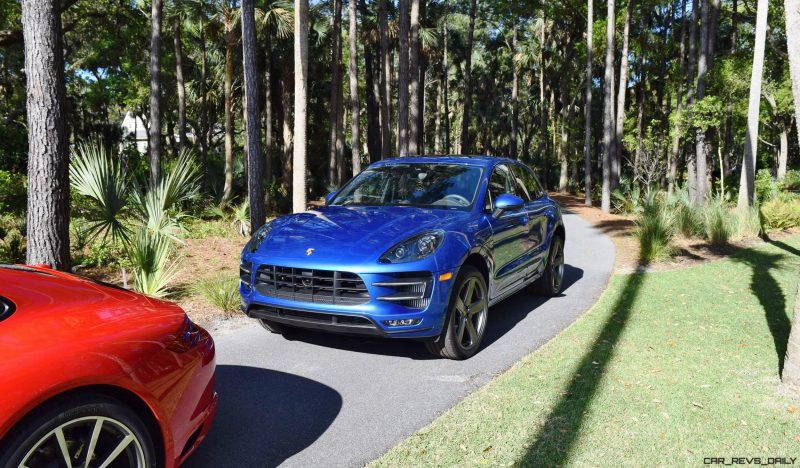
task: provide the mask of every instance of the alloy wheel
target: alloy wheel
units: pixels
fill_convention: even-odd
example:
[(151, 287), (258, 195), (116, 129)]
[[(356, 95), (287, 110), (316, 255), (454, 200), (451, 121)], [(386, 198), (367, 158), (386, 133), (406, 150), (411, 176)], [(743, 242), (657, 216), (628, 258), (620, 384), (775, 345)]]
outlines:
[(485, 330), (488, 307), (486, 290), (483, 284), (475, 277), (471, 277), (461, 286), (455, 305), (455, 333), (456, 341), (462, 349), (469, 350), (478, 345)]
[(141, 468), (145, 467), (145, 457), (142, 445), (132, 430), (119, 421), (105, 416), (90, 416), (75, 419), (62, 424), (47, 433), (36, 442), (24, 456), (18, 468), (49, 466), (57, 467), (110, 468), (122, 467)]

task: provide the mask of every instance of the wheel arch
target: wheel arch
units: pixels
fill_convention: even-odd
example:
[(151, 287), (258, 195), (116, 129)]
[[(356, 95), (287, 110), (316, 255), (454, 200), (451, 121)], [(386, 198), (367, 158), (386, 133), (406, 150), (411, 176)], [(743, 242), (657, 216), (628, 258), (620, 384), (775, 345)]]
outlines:
[(37, 403), (16, 421), (5, 434), (9, 434), (23, 423), (37, 411), (41, 411), (58, 400), (76, 395), (97, 394), (114, 399), (125, 405), (136, 413), (142, 420), (151, 436), (158, 460), (162, 460), (167, 462), (166, 466), (171, 466), (166, 455), (167, 451), (165, 434), (159, 421), (150, 405), (141, 397), (131, 390), (119, 386), (107, 384), (97, 384), (95, 385), (87, 385), (71, 388), (51, 395)]

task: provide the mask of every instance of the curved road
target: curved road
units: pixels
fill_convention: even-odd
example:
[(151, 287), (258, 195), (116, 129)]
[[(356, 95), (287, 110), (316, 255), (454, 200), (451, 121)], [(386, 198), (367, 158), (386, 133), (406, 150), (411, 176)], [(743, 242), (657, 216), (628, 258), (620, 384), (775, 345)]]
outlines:
[(567, 235), (565, 288), (563, 296), (546, 300), (521, 292), (492, 308), (482, 350), (470, 360), (458, 362), (431, 358), (420, 343), (408, 341), (354, 338), (303, 332), (290, 341), (267, 332), (257, 325), (250, 325), (215, 338), (218, 351), (217, 391), (220, 395), (218, 414), (213, 427), (204, 443), (184, 466), (191, 467), (348, 466), (362, 466), (430, 422), (465, 396), (546, 342), (571, 323), (594, 303), (604, 288), (614, 264), (614, 246), (609, 239), (576, 215), (564, 214)]

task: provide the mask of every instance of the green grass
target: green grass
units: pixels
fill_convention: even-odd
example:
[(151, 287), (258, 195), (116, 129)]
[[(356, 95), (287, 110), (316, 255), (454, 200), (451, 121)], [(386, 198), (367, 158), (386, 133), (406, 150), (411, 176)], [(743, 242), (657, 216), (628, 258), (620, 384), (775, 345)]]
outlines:
[(702, 465), (704, 457), (759, 456), (799, 456), (800, 445), (800, 399), (788, 396), (780, 387), (779, 371), (786, 348), (800, 259), (800, 236), (742, 252), (732, 258), (683, 270), (614, 276), (599, 302), (588, 313), (546, 345), (517, 364), (373, 463), (377, 466), (671, 466)]

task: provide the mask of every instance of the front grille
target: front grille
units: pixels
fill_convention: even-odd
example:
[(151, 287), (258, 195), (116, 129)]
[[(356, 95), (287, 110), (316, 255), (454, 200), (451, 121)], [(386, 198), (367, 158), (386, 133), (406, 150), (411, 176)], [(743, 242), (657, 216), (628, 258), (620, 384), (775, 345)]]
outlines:
[(393, 278), (388, 280), (372, 283), (376, 287), (391, 289), (392, 294), (383, 294), (377, 297), (377, 300), (392, 302), (400, 304), (413, 309), (423, 309), (427, 307), (430, 302), (432, 280), (432, 276), (428, 273), (405, 273), (395, 274)]
[(357, 274), (346, 272), (262, 265), (258, 268), (255, 279), (255, 289), (260, 293), (266, 296), (291, 300), (300, 302), (347, 305), (357, 305), (369, 302), (370, 297), (364, 282)]

